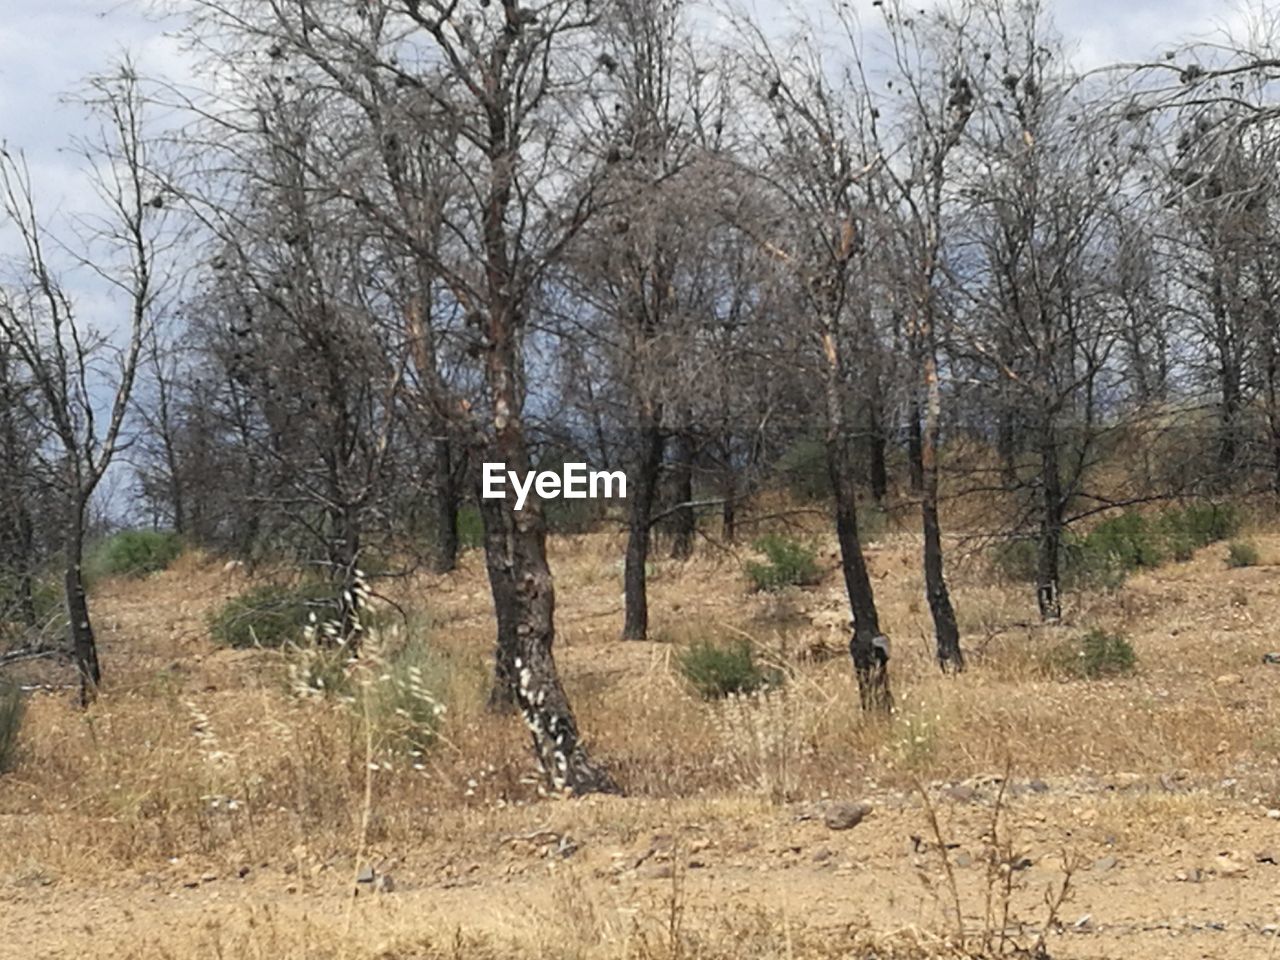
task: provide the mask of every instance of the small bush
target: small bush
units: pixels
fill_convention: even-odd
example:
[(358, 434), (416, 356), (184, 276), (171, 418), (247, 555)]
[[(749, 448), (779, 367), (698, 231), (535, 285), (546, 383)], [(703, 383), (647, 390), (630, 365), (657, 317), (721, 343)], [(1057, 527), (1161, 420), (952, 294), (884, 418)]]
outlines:
[(1233, 506), (1223, 504), (1203, 503), (1190, 505), (1182, 510), (1171, 512), (1173, 521), (1198, 548), (1227, 539), (1234, 535), (1239, 527), (1239, 514)]
[(1053, 650), (1049, 656), (1047, 665), (1052, 672), (1079, 679), (1094, 679), (1132, 673), (1136, 667), (1136, 654), (1129, 640), (1122, 634), (1093, 629), (1081, 637), (1064, 643)]
[(97, 544), (90, 552), (85, 564), (85, 578), (91, 582), (110, 576), (139, 577), (165, 569), (181, 554), (183, 547), (181, 539), (172, 531), (134, 530), (116, 534)]
[(436, 741), (445, 711), (442, 694), (446, 687), (446, 662), (422, 638), (414, 638), (389, 658), (377, 684), (370, 689), (370, 713), (385, 745), (394, 750), (406, 752), (416, 760)]
[(1230, 568), (1238, 568), (1256, 566), (1260, 559), (1257, 547), (1252, 543), (1245, 541), (1232, 541), (1228, 547), (1227, 563)]
[(1115, 566), (1127, 571), (1143, 568), (1155, 568), (1165, 561), (1165, 553), (1158, 531), (1152, 528), (1142, 514), (1130, 511), (1104, 520), (1091, 531), (1084, 540), (1084, 546), (1087, 551), (1097, 555), (1114, 557)]
[(16, 761), (18, 738), (23, 719), (25, 707), (19, 687), (15, 684), (0, 680), (0, 775), (11, 769)]
[(210, 620), (210, 631), (216, 641), (227, 646), (241, 648), (257, 646), (280, 647), (288, 643), (302, 643), (304, 629), (313, 613), (317, 621), (322, 622), (337, 616), (338, 608), (333, 586), (320, 581), (311, 581), (291, 586), (272, 584), (262, 585), (230, 600), (214, 613)]
[[(1204, 503), (1166, 510), (1154, 516), (1131, 510), (1105, 519), (1084, 535), (1067, 530), (1062, 538), (1061, 573), (1064, 586), (1119, 587), (1128, 575), (1137, 570), (1157, 567), (1171, 559), (1181, 561), (1189, 560), (1196, 550), (1230, 536), (1238, 526), (1237, 512), (1229, 506)], [(1023, 582), (1036, 582), (1038, 545), (1034, 538), (1010, 541), (996, 549), (994, 556), (995, 567), (1008, 579)]]
[(777, 670), (765, 670), (756, 661), (750, 640), (739, 638), (723, 643), (707, 640), (692, 643), (677, 655), (676, 662), (680, 673), (703, 699), (718, 699), (734, 694), (751, 693), (767, 686), (780, 684), (781, 676)]
[(759, 539), (754, 546), (767, 557), (767, 562), (748, 562), (745, 568), (755, 590), (774, 591), (790, 585), (802, 586), (816, 584), (822, 579), (813, 549), (801, 543), (779, 535), (770, 534)]

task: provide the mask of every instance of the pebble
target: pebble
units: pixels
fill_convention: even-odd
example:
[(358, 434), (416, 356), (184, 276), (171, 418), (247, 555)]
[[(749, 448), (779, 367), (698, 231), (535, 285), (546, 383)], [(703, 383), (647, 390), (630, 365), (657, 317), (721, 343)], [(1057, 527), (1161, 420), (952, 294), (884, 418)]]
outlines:
[(637, 876), (641, 879), (649, 879), (653, 880), (662, 879), (670, 879), (673, 875), (673, 868), (671, 864), (667, 862), (661, 863), (650, 863), (643, 866), (637, 871)]
[(858, 825), (873, 809), (869, 803), (863, 802), (836, 802), (827, 807), (823, 815), (824, 824), (830, 829), (835, 831), (846, 830)]

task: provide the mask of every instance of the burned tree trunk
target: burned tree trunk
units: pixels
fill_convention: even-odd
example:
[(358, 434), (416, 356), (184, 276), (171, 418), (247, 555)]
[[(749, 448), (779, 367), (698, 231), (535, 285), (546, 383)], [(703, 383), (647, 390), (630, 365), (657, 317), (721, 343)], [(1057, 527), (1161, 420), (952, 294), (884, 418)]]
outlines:
[(348, 647), (354, 655), (358, 651), (360, 643), (359, 599), (357, 595), (357, 566), (361, 543), (359, 508), (352, 504), (336, 503), (329, 509), (330, 535), (328, 541), (328, 570), (329, 580), (336, 592), (337, 616), (334, 623), (338, 635), (332, 639)]
[(452, 442), (447, 435), (437, 436), (433, 444), (434, 457), (433, 472), (433, 498), (435, 547), (432, 562), (432, 570), (438, 574), (450, 573), (456, 568), (460, 545), (458, 519), (461, 498)]
[(723, 541), (728, 544), (736, 543), (736, 520), (737, 484), (731, 464), (726, 468), (722, 488), (722, 494), (723, 498), (721, 524)]
[[(560, 681), (553, 653), (555, 598), (553, 582), (546, 556), (546, 525), (540, 501), (534, 496), (517, 512), (511, 499), (484, 500), (485, 548), (498, 625), (498, 643), (494, 693), (490, 703), (508, 698), (518, 709), (529, 731), (540, 767), (551, 788), (575, 793), (614, 792), (618, 789), (606, 771), (591, 760), (580, 737), (576, 721)], [(495, 402), (497, 431), (491, 457), (522, 473), (529, 469), (529, 457), (519, 419), (512, 411), (514, 395), (500, 385)], [(502, 361), (490, 361), (499, 385), (512, 383)]]
[(887, 446), (888, 439), (884, 427), (884, 418), (879, 399), (875, 397), (869, 399), (867, 406), (868, 423), (867, 444), (868, 481), (871, 493), (877, 503), (883, 505), (888, 493)]
[(623, 640), (643, 640), (647, 638), (648, 620), (647, 589), (647, 565), (650, 547), (653, 508), (662, 461), (663, 441), (658, 415), (650, 414), (645, 417), (640, 431), (638, 456), (631, 479), (632, 493), (629, 499), (629, 528), (625, 559), (624, 582), (624, 624), (622, 634)]
[(672, 519), (673, 541), (671, 555), (673, 559), (686, 560), (692, 555), (696, 530), (696, 517), (693, 506), (693, 469), (694, 447), (693, 440), (686, 426), (675, 434), (673, 440), (673, 496), (676, 504)]
[(1063, 530), (1063, 506), (1056, 434), (1050, 418), (1046, 418), (1041, 437), (1041, 486), (1042, 490), (1041, 523), (1037, 569), (1037, 593), (1040, 616), (1045, 621), (1055, 621), (1061, 618), (1060, 580), (1061, 545)]
[(96, 648), (96, 640), (90, 617), (82, 569), (84, 547), (85, 503), (79, 500), (74, 506), (66, 531), (64, 584), (66, 609), (68, 614), (72, 659), (78, 674), (80, 704), (85, 707), (95, 699), (102, 678)]
[(848, 443), (844, 419), (844, 373), (839, 348), (838, 315), (833, 304), (822, 317), (822, 344), (825, 361), (824, 371), (827, 424), (825, 443), (827, 466), (833, 496), (842, 571), (854, 621), (854, 630), (850, 643), (850, 652), (859, 688), (860, 701), (864, 711), (889, 712), (893, 705), (888, 676), (889, 642), (880, 630), (877, 610), (858, 530), (856, 492), (848, 457)]
[(881, 632), (872, 588), (859, 536), (854, 485), (850, 481), (845, 445), (839, 439), (829, 438), (827, 446), (828, 467), (834, 499), (838, 543), (840, 547), (842, 572), (854, 620), (854, 630), (850, 643), (850, 653), (858, 683), (861, 706), (865, 711), (888, 712), (893, 706), (887, 670), (889, 655), (888, 640)]
[(922, 514), (924, 565), (927, 597), (935, 629), (936, 657), (942, 670), (960, 672), (965, 668), (956, 619), (944, 573), (938, 505), (939, 497), (939, 472), (937, 453), (940, 432), (941, 400), (931, 320), (930, 329), (925, 332), (926, 347), (924, 354), (925, 422), (922, 437)]
[(917, 495), (922, 493), (924, 487), (923, 444), (920, 406), (918, 400), (913, 396), (908, 405), (907, 439), (908, 447), (908, 459), (910, 492)]

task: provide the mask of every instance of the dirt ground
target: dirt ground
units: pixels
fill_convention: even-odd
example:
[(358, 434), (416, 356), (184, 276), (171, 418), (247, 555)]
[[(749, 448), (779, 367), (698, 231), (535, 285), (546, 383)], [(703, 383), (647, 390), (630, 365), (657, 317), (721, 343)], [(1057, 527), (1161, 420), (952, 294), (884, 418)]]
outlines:
[[(876, 726), (858, 716), (845, 660), (800, 659), (798, 653), (841, 643), (838, 580), (783, 598), (748, 595), (732, 556), (662, 567), (653, 585), (658, 642), (623, 645), (612, 544), (557, 542), (562, 666), (584, 728), (629, 795), (568, 800), (537, 796), (517, 721), (485, 716), (480, 706), (489, 639), (482, 573), (474, 557), (459, 574), (399, 584), (397, 599), (427, 597), (436, 642), (472, 659), (454, 693), (441, 756), (416, 780), (400, 770), (370, 778), (341, 708), (295, 704), (280, 681), (278, 655), (216, 649), (207, 636), (206, 613), (244, 587), (244, 575), (198, 557), (146, 581), (109, 584), (96, 601), (108, 684), (98, 705), (82, 717), (61, 690), (33, 695), (19, 768), (0, 779), (0, 958), (602, 957), (956, 957), (962, 928), (969, 949), (1045, 949), (1051, 958), (1244, 958), (1280, 955), (1280, 740), (1276, 728), (1280, 667), (1263, 664), (1261, 654), (1279, 646), (1280, 581), (1271, 565), (1229, 571), (1219, 544), (1192, 560), (1133, 577), (1120, 593), (1076, 602), (1062, 628), (1032, 627), (1025, 591), (960, 565), (953, 576), (972, 667), (962, 678), (939, 678), (930, 665), (910, 541), (888, 543), (872, 559), (896, 651), (897, 717)], [(733, 709), (696, 702), (673, 676), (670, 650), (701, 628), (748, 632), (798, 656), (785, 705), (785, 750), (759, 740), (769, 723), (733, 732)], [(1135, 676), (1087, 683), (1047, 678), (1027, 664), (1026, 648), (1097, 623), (1127, 631), (1140, 657)], [(854, 827), (833, 830), (844, 803), (867, 802), (872, 810)], [(269, 762), (266, 730), (287, 727), (292, 737)], [(1265, 560), (1280, 551), (1280, 537), (1257, 534)], [(311, 753), (307, 738), (338, 730)]]

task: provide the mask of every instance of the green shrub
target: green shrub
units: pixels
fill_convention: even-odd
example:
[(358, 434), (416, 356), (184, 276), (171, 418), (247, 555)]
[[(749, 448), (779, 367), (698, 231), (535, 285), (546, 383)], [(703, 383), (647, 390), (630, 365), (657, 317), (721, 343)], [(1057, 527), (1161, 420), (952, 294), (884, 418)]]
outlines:
[(1093, 679), (1132, 673), (1136, 666), (1136, 654), (1129, 640), (1122, 634), (1109, 632), (1095, 628), (1081, 637), (1065, 642), (1052, 650), (1047, 659), (1047, 665), (1052, 672), (1079, 679)]
[[(1061, 573), (1064, 585), (1116, 588), (1135, 570), (1155, 568), (1171, 559), (1181, 561), (1189, 560), (1196, 550), (1229, 537), (1238, 526), (1237, 512), (1230, 506), (1203, 503), (1163, 511), (1154, 517), (1132, 510), (1108, 517), (1084, 535), (1067, 530), (1062, 538)], [(995, 567), (1008, 579), (1024, 582), (1036, 582), (1038, 545), (1034, 539), (1020, 539), (1001, 545), (994, 554)]]
[(685, 679), (703, 699), (718, 699), (734, 694), (750, 693), (770, 685), (777, 685), (782, 681), (779, 671), (763, 669), (756, 661), (750, 641), (745, 638), (737, 638), (723, 643), (707, 640), (695, 642), (680, 652), (676, 659), (677, 667)]
[(255, 588), (228, 601), (210, 617), (210, 631), (216, 641), (227, 646), (238, 648), (258, 646), (279, 647), (289, 643), (303, 643), (303, 632), (314, 614), (316, 621), (321, 622), (334, 618), (338, 611), (334, 587), (321, 581), (308, 581), (298, 585), (267, 584)]
[(1239, 526), (1239, 514), (1233, 506), (1224, 504), (1203, 503), (1191, 505), (1180, 511), (1171, 511), (1172, 519), (1184, 532), (1197, 548), (1227, 539), (1235, 534)]
[(790, 585), (810, 585), (819, 583), (821, 576), (813, 549), (789, 538), (770, 533), (760, 538), (754, 545), (756, 549), (765, 554), (767, 561), (762, 563), (753, 561), (747, 563), (745, 569), (756, 590), (774, 591)]
[(1255, 545), (1246, 541), (1233, 541), (1229, 544), (1227, 560), (1228, 566), (1232, 568), (1238, 568), (1256, 566), (1259, 562), (1259, 552)]
[(0, 679), (0, 774), (12, 769), (16, 759), (18, 738), (23, 719), (25, 706), (21, 691), (17, 685)]
[(95, 545), (90, 551), (85, 563), (85, 576), (89, 583), (109, 576), (139, 577), (165, 569), (179, 556), (183, 548), (181, 538), (171, 531), (135, 530), (118, 533)]
[(1086, 551), (1097, 555), (1113, 557), (1116, 566), (1125, 571), (1158, 566), (1166, 560), (1162, 540), (1157, 529), (1153, 529), (1141, 513), (1130, 511), (1103, 520), (1084, 538), (1083, 545)]

